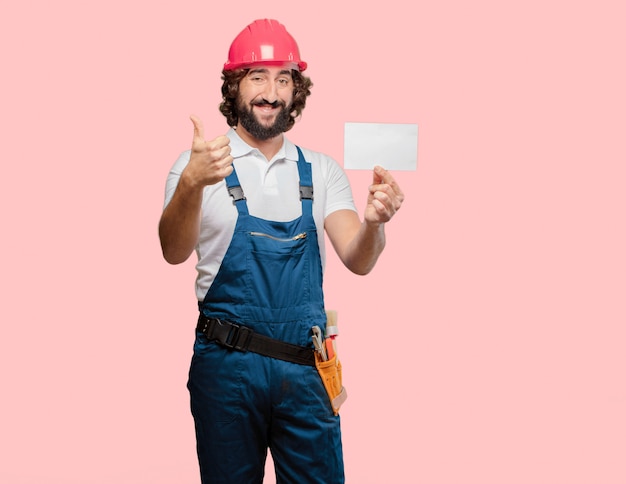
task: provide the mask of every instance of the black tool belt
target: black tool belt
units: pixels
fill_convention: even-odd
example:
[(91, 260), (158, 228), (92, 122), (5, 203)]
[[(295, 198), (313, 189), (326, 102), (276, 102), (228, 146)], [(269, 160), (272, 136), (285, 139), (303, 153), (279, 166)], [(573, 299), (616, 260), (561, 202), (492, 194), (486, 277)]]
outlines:
[(231, 350), (235, 350), (244, 352), (249, 351), (278, 359), (303, 365), (315, 366), (314, 349), (288, 343), (265, 336), (255, 332), (249, 328), (230, 322), (214, 318), (208, 318), (200, 313), (196, 330), (204, 334), (208, 340), (215, 341), (219, 344)]

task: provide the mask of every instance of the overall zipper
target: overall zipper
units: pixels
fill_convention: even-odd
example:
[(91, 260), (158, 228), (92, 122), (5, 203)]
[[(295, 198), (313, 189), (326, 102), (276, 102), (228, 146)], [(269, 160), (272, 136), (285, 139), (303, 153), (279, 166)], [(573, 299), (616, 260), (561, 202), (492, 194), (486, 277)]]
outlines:
[(274, 240), (282, 242), (287, 242), (294, 241), (306, 238), (306, 232), (301, 233), (294, 236), (295, 237), (287, 238), (281, 238), (277, 237), (267, 234), (259, 232), (253, 232), (249, 232), (251, 236), (256, 236), (265, 237)]

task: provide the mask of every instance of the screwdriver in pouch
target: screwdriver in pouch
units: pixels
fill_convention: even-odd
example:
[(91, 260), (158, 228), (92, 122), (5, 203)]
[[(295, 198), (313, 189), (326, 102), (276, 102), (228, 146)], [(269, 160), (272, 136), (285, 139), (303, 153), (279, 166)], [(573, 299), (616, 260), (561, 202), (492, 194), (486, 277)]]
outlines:
[(327, 356), (322, 337), (321, 330), (318, 326), (313, 326), (312, 329), (313, 334), (312, 339), (315, 349), (319, 354), (322, 361), (327, 361)]

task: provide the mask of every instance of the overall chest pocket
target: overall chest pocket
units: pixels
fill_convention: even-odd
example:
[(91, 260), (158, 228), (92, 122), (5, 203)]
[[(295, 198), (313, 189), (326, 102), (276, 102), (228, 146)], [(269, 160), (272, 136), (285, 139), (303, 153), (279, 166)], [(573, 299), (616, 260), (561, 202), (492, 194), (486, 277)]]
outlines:
[(259, 232), (249, 232), (248, 237), (249, 249), (247, 259), (248, 278), (247, 285), (248, 296), (253, 304), (263, 307), (274, 309), (289, 308), (300, 305), (309, 298), (309, 259), (307, 251), (308, 237), (306, 232), (287, 237)]

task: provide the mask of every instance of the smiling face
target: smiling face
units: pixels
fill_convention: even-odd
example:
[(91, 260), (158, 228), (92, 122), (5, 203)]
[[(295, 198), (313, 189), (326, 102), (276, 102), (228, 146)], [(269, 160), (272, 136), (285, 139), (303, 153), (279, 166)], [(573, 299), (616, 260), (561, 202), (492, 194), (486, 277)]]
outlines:
[(291, 116), (294, 86), (291, 69), (285, 66), (252, 66), (240, 83), (236, 104), (238, 119), (238, 128), (242, 128), (255, 138), (262, 141), (268, 140), (277, 136), (288, 130)]

